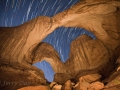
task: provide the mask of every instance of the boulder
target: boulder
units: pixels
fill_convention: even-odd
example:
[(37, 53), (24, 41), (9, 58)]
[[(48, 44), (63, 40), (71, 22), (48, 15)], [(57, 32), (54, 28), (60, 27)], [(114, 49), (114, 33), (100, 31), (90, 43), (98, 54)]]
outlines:
[(51, 82), (49, 86), (51, 87), (49, 88), (52, 88), (56, 85), (58, 84), (55, 82)]
[(73, 86), (72, 88), (72, 82), (69, 80), (63, 85), (61, 90), (72, 90)]
[(100, 82), (93, 82), (93, 84), (92, 82), (88, 88), (88, 90), (102, 90), (104, 88), (104, 84)]
[(83, 81), (85, 81), (89, 83), (95, 82), (96, 81), (100, 79), (101, 77), (101, 75), (97, 74), (89, 74), (81, 77), (85, 80)]
[(54, 76), (54, 80), (52, 81), (59, 83), (57, 84), (62, 84), (62, 85), (70, 79), (73, 77), (69, 74), (65, 73), (56, 73)]
[(90, 84), (91, 83), (86, 82), (82, 76), (80, 79), (79, 77), (79, 83), (77, 87), (76, 86), (75, 90), (87, 90)]
[(62, 86), (63, 85), (57, 85), (59, 84), (55, 85), (52, 89), (53, 90), (61, 90)]

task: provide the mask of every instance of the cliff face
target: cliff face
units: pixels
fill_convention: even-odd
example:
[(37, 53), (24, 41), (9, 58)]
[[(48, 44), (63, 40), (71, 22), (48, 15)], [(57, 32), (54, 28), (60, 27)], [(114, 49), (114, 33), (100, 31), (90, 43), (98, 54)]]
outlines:
[[(86, 1), (82, 0), (67, 10), (57, 14), (53, 17), (49, 17), (41, 16), (34, 19), (20, 26), (9, 28), (0, 27), (0, 58), (1, 66), (0, 68), (1, 72), (4, 70), (8, 71), (12, 74), (10, 75), (16, 74), (14, 75), (19, 76), (19, 72), (16, 71), (21, 67), (26, 71), (29, 67), (30, 69), (30, 70), (24, 72), (27, 72), (31, 73), (31, 65), (32, 64), (39, 61), (45, 60), (50, 63), (56, 73), (55, 77), (55, 81), (58, 82), (64, 75), (64, 82), (61, 81), (61, 83), (65, 83), (67, 79), (76, 78), (76, 77), (80, 77), (82, 73), (89, 71), (96, 73), (102, 74), (104, 76), (108, 76), (108, 75), (114, 67), (116, 61), (119, 56), (120, 51), (118, 50), (120, 46), (120, 25), (119, 27), (120, 19), (120, 1), (118, 0), (103, 0), (105, 1), (100, 0), (90, 1), (86, 0)], [(58, 53), (54, 50), (52, 46), (46, 43), (41, 43), (41, 42), (46, 36), (52, 32), (57, 28), (62, 26), (69, 27), (77, 27), (84, 28), (87, 30), (92, 32), (97, 38), (98, 39), (93, 40), (89, 37), (85, 35), (83, 35), (74, 40), (71, 44), (69, 59), (64, 64), (60, 61)], [(43, 83), (44, 79), (44, 75), (40, 74), (37, 74), (34, 72), (40, 72), (35, 70), (36, 71), (32, 71), (33, 76), (32, 77), (30, 73), (27, 77), (29, 76), (38, 80), (39, 82), (39, 78), (35, 76), (37, 75), (43, 79), (39, 84)], [(0, 76), (4, 75), (8, 75), (8, 78), (12, 78), (9, 74), (5, 72), (6, 73), (1, 73), (0, 72)], [(1, 79), (5, 80), (6, 77), (0, 77)], [(6, 65), (7, 67), (6, 69), (2, 67), (2, 66)], [(14, 69), (14, 65), (19, 68)], [(30, 81), (27, 78), (26, 81)], [(4, 87), (1, 86), (2, 90)], [(24, 78), (24, 73), (22, 74)], [(23, 66), (19, 66), (19, 65), (23, 65)], [(16, 63), (18, 64), (13, 64)], [(39, 83), (35, 84), (36, 85)]]

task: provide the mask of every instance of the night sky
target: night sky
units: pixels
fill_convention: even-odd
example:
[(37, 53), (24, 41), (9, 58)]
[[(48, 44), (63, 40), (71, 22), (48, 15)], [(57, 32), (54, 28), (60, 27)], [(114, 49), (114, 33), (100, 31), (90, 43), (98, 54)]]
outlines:
[[(51, 17), (58, 13), (63, 11), (67, 9), (73, 5), (80, 0), (0, 0), (0, 26), (3, 27), (11, 27), (20, 25), (38, 16), (47, 16)], [(95, 36), (91, 33), (81, 28), (69, 28), (61, 27), (57, 29), (52, 33), (46, 37), (43, 41), (44, 42), (46, 42), (52, 45), (59, 54), (62, 61), (65, 62), (68, 58), (69, 53), (70, 49), (70, 45), (71, 41), (72, 41), (79, 36), (83, 34), (86, 34), (90, 36), (95, 39)], [(49, 82), (53, 80), (54, 72), (50, 65), (50, 64), (45, 61), (41, 62), (39, 62), (33, 65), (36, 66), (42, 70), (44, 71), (45, 76)]]

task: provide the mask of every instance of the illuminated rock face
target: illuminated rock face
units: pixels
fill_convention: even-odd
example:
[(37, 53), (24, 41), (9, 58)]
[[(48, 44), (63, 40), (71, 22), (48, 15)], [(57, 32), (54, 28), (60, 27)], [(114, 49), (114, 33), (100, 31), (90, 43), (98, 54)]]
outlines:
[[(87, 3), (84, 1), (79, 2), (75, 5), (71, 7), (71, 8), (67, 10), (57, 14), (53, 17), (51, 18), (43, 16), (38, 17), (20, 26), (15, 27), (11, 28), (1, 28), (1, 32), (0, 30), (1, 35), (0, 38), (4, 39), (4, 41), (0, 42), (1, 48), (1, 57), (7, 59), (16, 60), (20, 62), (23, 60), (27, 59), (28, 60), (29, 59), (29, 55), (28, 53), (32, 51), (32, 49), (36, 47), (36, 45), (40, 43), (46, 36), (52, 32), (57, 28), (61, 26), (70, 27), (76, 27), (85, 28), (85, 29), (90, 31), (97, 36), (98, 40), (99, 39), (110, 48), (113, 50), (114, 50), (118, 43), (118, 40), (115, 40), (119, 38), (119, 37), (118, 33), (114, 33), (117, 32), (116, 25), (116, 18), (115, 14), (117, 10), (117, 6), (118, 8), (120, 6), (120, 2), (116, 1), (112, 1), (108, 0), (104, 1), (100, 1), (98, 0), (98, 3), (97, 1), (89, 3)], [(114, 44), (114, 45), (111, 44), (115, 43)]]
[[(100, 40), (110, 48), (113, 50), (114, 50), (118, 43), (119, 42), (115, 39), (118, 39), (119, 37), (118, 33), (116, 33), (115, 32), (117, 32), (116, 25), (116, 18), (115, 14), (117, 10), (117, 6), (118, 7), (120, 6), (120, 2), (114, 1), (110, 1), (108, 0), (108, 2), (106, 1), (97, 2), (97, 1), (89, 3), (82, 2), (78, 3), (70, 8), (70, 9), (67, 10), (54, 16), (55, 20), (62, 26), (69, 27), (80, 27), (84, 28), (89, 31), (90, 31)], [(111, 35), (111, 31), (112, 33), (114, 31), (114, 34), (113, 33)], [(114, 42), (114, 46), (112, 45)], [(58, 17), (63, 16), (60, 18)]]
[[(15, 27), (7, 28), (1, 27), (0, 30), (0, 60), (6, 60), (6, 62), (18, 62), (19, 64), (23, 64), (28, 67), (30, 67), (33, 63), (46, 59), (46, 61), (50, 63), (56, 73), (68, 73), (73, 77), (74, 77), (79, 74), (79, 72), (96, 69), (96, 72), (103, 70), (103, 74), (104, 73), (108, 74), (111, 70), (108, 70), (108, 68), (111, 69), (114, 67), (114, 64), (120, 52), (116, 48), (120, 47), (120, 40), (119, 36), (120, 28), (119, 24), (120, 22), (120, 11), (119, 9), (120, 5), (120, 1), (118, 0), (95, 0), (94, 2), (91, 0), (90, 2), (82, 0), (83, 1), (79, 2), (73, 6), (69, 9), (57, 14), (54, 16), (50, 18), (51, 17), (41, 16), (36, 18), (22, 25)], [(59, 56), (52, 46), (46, 43), (40, 44), (43, 39), (49, 34), (53, 32), (56, 28), (61, 27), (61, 26), (68, 27), (76, 27), (83, 28), (87, 30), (92, 32), (97, 38), (96, 40), (93, 40), (89, 37), (84, 35), (79, 37), (72, 42), (71, 45), (69, 58), (64, 64), (60, 61)], [(104, 69), (107, 67), (107, 70)], [(50, 48), (45, 48), (48, 47)]]
[(91, 70), (95, 68), (98, 68), (100, 65), (101, 67), (108, 63), (110, 59), (109, 54), (110, 52), (106, 49), (101, 41), (97, 39), (95, 40), (93, 40), (89, 37), (85, 35), (83, 35), (74, 40), (71, 44), (71, 49), (70, 53), (69, 57), (70, 56), (68, 60), (66, 61), (65, 65), (71, 69), (69, 70), (74, 70), (71, 72), (75, 72), (74, 73), (73, 75), (77, 74), (81, 69), (81, 71), (84, 70)]
[[(23, 60), (23, 61), (28, 60), (29, 60), (28, 56), (31, 51), (31, 49), (32, 49), (44, 39), (47, 34), (48, 36), (48, 33), (46, 32), (49, 28), (50, 24), (50, 18), (48, 17), (37, 17), (37, 18), (30, 21), (20, 26), (11, 28), (1, 28), (1, 37), (0, 39), (4, 38), (5, 39), (4, 41), (0, 43), (1, 45), (1, 57), (3, 58), (12, 60), (20, 62)], [(7, 34), (7, 38), (6, 36)]]

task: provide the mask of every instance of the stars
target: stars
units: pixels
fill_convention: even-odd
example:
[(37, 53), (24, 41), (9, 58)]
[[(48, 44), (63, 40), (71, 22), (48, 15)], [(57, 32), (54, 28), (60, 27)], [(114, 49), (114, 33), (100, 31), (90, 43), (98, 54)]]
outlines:
[(12, 8), (14, 8), (14, 4), (15, 0), (12, 0)]
[(43, 0), (41, 0), (40, 3), (43, 3)]
[(22, 8), (26, 2), (26, 0), (23, 0), (23, 1)]
[(27, 22), (29, 14), (32, 6), (33, 5), (33, 1), (35, 0), (32, 0), (32, 1), (29, 6), (27, 11), (26, 20)]
[(19, 0), (18, 5), (18, 9), (19, 9), (21, 2), (21, 0)]

